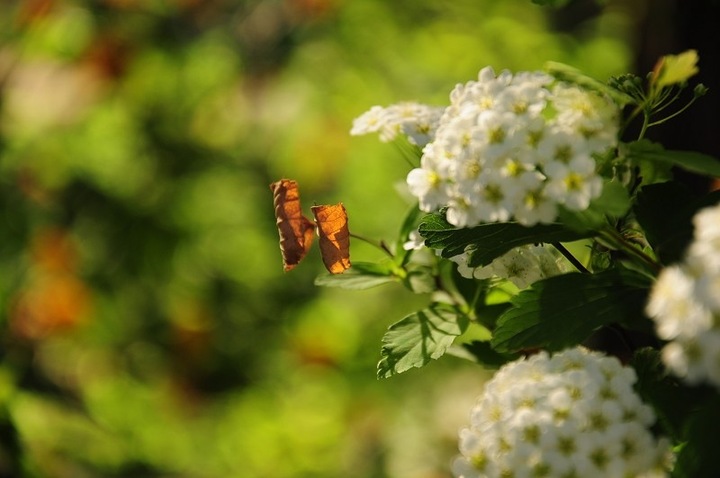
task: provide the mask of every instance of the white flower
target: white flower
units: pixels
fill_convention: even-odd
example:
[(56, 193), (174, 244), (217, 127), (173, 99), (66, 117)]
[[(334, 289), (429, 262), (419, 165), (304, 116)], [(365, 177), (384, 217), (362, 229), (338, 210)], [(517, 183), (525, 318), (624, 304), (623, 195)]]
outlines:
[(362, 135), (380, 131), (385, 126), (386, 120), (386, 109), (380, 106), (373, 106), (372, 108), (354, 120), (352, 128), (350, 132), (351, 135)]
[(546, 174), (550, 178), (546, 188), (547, 195), (556, 200), (557, 204), (562, 204), (572, 210), (583, 210), (587, 208), (592, 200), (600, 195), (602, 188), (602, 179), (594, 173), (594, 161), (586, 156), (574, 157), (568, 164), (555, 161), (550, 163), (545, 169)]
[(407, 241), (403, 243), (403, 250), (421, 250), (424, 246), (424, 238), (420, 234), (418, 230), (414, 230), (409, 233)]
[(423, 210), (430, 211), (448, 206), (446, 220), (457, 227), (473, 226), (482, 223), (515, 220), (525, 225), (554, 222), (557, 216), (557, 207), (561, 204), (570, 209), (583, 210), (601, 193), (602, 185), (593, 157), (616, 145), (617, 121), (617, 107), (604, 98), (567, 85), (552, 86), (553, 78), (541, 72), (521, 72), (514, 75), (506, 70), (497, 75), (491, 67), (481, 69), (477, 80), (456, 86), (450, 94), (450, 104), (439, 117), (432, 139), (423, 150), (420, 169), (427, 171), (423, 179), (417, 171), (408, 176), (411, 191), (420, 201)]
[(442, 186), (442, 179), (435, 171), (419, 168), (417, 168), (410, 171), (407, 178), (408, 187), (410, 192), (420, 198), (419, 208), (424, 211), (430, 211), (447, 202), (448, 198), (446, 192)]
[(682, 262), (663, 269), (651, 290), (646, 309), (647, 314), (654, 320), (658, 336), (670, 342), (662, 349), (662, 360), (669, 370), (690, 384), (706, 382), (720, 389), (720, 225), (720, 205), (700, 210), (694, 217), (695, 230), (693, 239)]
[(703, 264), (703, 267), (710, 268), (714, 270), (720, 269), (720, 207), (704, 208), (696, 214), (693, 221), (695, 227), (694, 240), (689, 248), (688, 253), (689, 258), (698, 257)]
[(668, 340), (674, 339), (681, 335), (693, 337), (709, 329), (712, 324), (712, 317), (709, 311), (699, 302), (694, 298), (695, 280), (680, 265), (666, 267), (660, 274), (651, 291), (646, 309), (649, 316), (663, 318), (657, 322), (656, 327), (658, 335), (661, 339)]
[(559, 83), (553, 88), (553, 103), (558, 112), (557, 124), (582, 137), (587, 141), (590, 149), (605, 149), (614, 142), (618, 131), (618, 125), (617, 118), (620, 111), (605, 98), (594, 92), (584, 90), (576, 86)]
[(637, 377), (616, 359), (577, 347), (551, 356), (544, 352), (504, 365), (490, 380), (472, 412), (471, 426), (460, 432), (459, 449), (461, 454), (452, 466), (453, 476), (467, 478), (490, 478), (506, 476), (563, 476), (601, 477), (650, 476), (667, 476), (666, 458), (669, 450), (668, 442), (655, 438), (649, 429), (655, 420), (651, 409), (642, 403), (632, 387)]
[(496, 277), (511, 280), (518, 288), (523, 289), (531, 285), (535, 281), (568, 272), (569, 266), (559, 254), (553, 248), (540, 245), (525, 245), (511, 250), (496, 259), (489, 265), (473, 268), (468, 266), (468, 260), (473, 251), (471, 248), (467, 248), (464, 253), (449, 259), (458, 264), (458, 271), (463, 277), (481, 279)]
[(432, 141), (444, 108), (432, 107), (416, 103), (408, 102), (385, 107), (375, 106), (354, 120), (350, 135), (361, 135), (379, 132), (381, 141), (386, 142), (392, 141), (401, 133), (407, 136), (410, 143), (421, 147)]

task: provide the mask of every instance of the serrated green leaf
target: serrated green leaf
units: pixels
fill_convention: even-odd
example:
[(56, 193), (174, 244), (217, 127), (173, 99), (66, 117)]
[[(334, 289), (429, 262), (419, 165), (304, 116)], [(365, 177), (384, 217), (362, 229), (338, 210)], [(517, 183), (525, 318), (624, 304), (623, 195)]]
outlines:
[(441, 357), (457, 336), (461, 335), (466, 329), (470, 320), (456, 308), (441, 304), (433, 304), (427, 308), (409, 315), (389, 327), (382, 340), (381, 360), (378, 365), (378, 378), (387, 378), (406, 371), (414, 367), (422, 367), (430, 361)]
[(590, 234), (571, 230), (560, 224), (541, 224), (528, 227), (515, 223), (490, 223), (468, 228), (459, 229), (448, 223), (441, 214), (437, 213), (425, 216), (419, 225), (419, 231), (428, 247), (442, 249), (442, 256), (448, 258), (463, 253), (467, 246), (473, 246), (474, 250), (467, 265), (474, 267), (486, 265), (515, 247), (527, 244), (539, 243), (568, 242), (590, 237)]
[(333, 287), (356, 290), (367, 289), (391, 282), (400, 280), (393, 274), (393, 269), (386, 264), (380, 263), (357, 262), (352, 264), (351, 268), (340, 274), (333, 274), (325, 273), (318, 276), (314, 282), (316, 286)]
[(408, 267), (407, 275), (402, 280), (403, 284), (411, 291), (417, 294), (425, 294), (434, 292), (437, 288), (436, 279), (433, 273), (433, 268), (429, 266), (411, 264), (412, 267)]
[(665, 264), (670, 264), (681, 259), (687, 246), (692, 239), (693, 233), (692, 218), (699, 209), (720, 203), (720, 190), (705, 195), (699, 196), (687, 187), (677, 182), (666, 182), (644, 186), (639, 190), (633, 209), (636, 219), (644, 231), (647, 240), (652, 247), (657, 257)]
[(521, 292), (511, 300), (513, 307), (499, 317), (491, 344), (499, 352), (513, 352), (525, 349), (540, 348), (552, 351), (576, 345), (583, 342), (596, 330), (605, 325), (643, 320), (643, 312), (649, 286), (648, 279), (636, 272), (624, 269), (611, 269), (594, 274), (571, 273), (553, 277), (536, 282), (530, 288)]
[(714, 177), (720, 177), (720, 161), (715, 157), (693, 151), (666, 150), (658, 144), (645, 140), (625, 144), (626, 154), (630, 159), (637, 160), (645, 160), (668, 164), (693, 173)]

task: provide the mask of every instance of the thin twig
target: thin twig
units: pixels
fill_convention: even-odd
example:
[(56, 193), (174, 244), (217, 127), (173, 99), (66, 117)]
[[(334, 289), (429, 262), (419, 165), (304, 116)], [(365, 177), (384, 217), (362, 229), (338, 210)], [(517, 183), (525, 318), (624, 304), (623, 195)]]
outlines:
[(381, 241), (377, 242), (362, 236), (358, 235), (354, 233), (350, 233), (349, 236), (364, 242), (377, 248), (381, 250), (385, 253), (391, 258), (394, 259), (394, 255), (385, 243)]
[(552, 245), (573, 265), (579, 272), (589, 274), (590, 272), (565, 246), (558, 242), (553, 242)]

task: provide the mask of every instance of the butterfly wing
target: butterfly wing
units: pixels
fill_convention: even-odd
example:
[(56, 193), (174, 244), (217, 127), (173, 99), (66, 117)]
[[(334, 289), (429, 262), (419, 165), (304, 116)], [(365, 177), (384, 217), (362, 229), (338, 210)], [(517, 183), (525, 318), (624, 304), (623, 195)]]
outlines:
[(335, 274), (342, 273), (350, 267), (349, 246), (349, 238), (348, 219), (346, 211), (342, 203), (334, 205), (327, 205), (313, 206), (312, 211), (314, 215), (318, 226), (319, 242), (322, 258), (326, 268), (330, 273)]
[(285, 178), (271, 184), (270, 188), (273, 194), (273, 199), (284, 269), (285, 272), (291, 270), (304, 258), (312, 244), (315, 228), (315, 224), (304, 216), (301, 209), (298, 186), (296, 182)]

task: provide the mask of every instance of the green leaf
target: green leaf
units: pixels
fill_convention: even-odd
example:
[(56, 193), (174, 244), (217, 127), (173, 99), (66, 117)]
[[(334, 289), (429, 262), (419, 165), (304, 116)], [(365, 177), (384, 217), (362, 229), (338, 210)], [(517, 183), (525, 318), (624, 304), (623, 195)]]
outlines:
[(644, 348), (635, 352), (630, 364), (637, 373), (638, 380), (634, 387), (644, 402), (652, 406), (665, 435), (673, 439), (675, 443), (684, 441), (684, 435), (685, 423), (695, 410), (714, 393), (709, 387), (684, 387), (678, 379), (668, 374), (661, 361), (660, 351), (650, 348)]
[(491, 304), (488, 305), (484, 304), (475, 307), (475, 316), (478, 323), (490, 329), (495, 329), (498, 320), (511, 306), (511, 302), (501, 302), (503, 303)]
[(678, 55), (667, 55), (660, 58), (655, 67), (653, 73), (654, 84), (659, 87), (668, 86), (674, 84), (683, 83), (700, 71), (697, 66), (698, 58), (697, 50), (688, 50)]
[(318, 276), (314, 282), (316, 286), (334, 287), (346, 289), (360, 290), (375, 287), (386, 283), (398, 281), (398, 277), (393, 273), (393, 269), (384, 263), (357, 262), (352, 264), (351, 268), (340, 274), (333, 274), (325, 273)]
[[(694, 407), (690, 409), (689, 418), (685, 428), (685, 435), (687, 440), (677, 454), (672, 476), (692, 478), (701, 477), (715, 477), (720, 476), (720, 456), (717, 445), (717, 435), (720, 428), (720, 400), (717, 395), (713, 395), (698, 408)], [(689, 404), (677, 404), (687, 410)]]
[(381, 360), (378, 365), (378, 378), (387, 378), (406, 371), (414, 367), (421, 367), (425, 365), (431, 360), (441, 357), (457, 336), (461, 335), (468, 328), (469, 318), (453, 307), (437, 303), (431, 305), (427, 308), (409, 315), (389, 327), (382, 340)]
[(402, 282), (412, 293), (421, 294), (431, 293), (437, 290), (437, 286), (433, 268), (429, 266), (413, 264), (410, 264), (407, 269), (407, 273)]
[[(510, 354), (498, 352), (492, 348), (489, 342), (479, 341), (472, 341), (472, 342), (461, 345), (462, 349), (474, 359), (478, 363), (490, 369), (496, 369), (509, 362), (518, 359), (520, 354)], [(461, 354), (455, 354), (459, 356)]]
[(632, 205), (627, 191), (623, 185), (615, 181), (608, 181), (603, 184), (603, 189), (599, 197), (598, 197), (591, 202), (588, 208), (582, 211), (573, 211), (560, 207), (559, 214), (560, 221), (568, 227), (576, 231), (592, 232), (601, 228), (607, 223), (607, 217), (613, 217), (618, 218), (624, 216)]
[(529, 227), (524, 226), (517, 223), (494, 223), (484, 224), (470, 228), (457, 228), (446, 221), (443, 215), (436, 213), (425, 216), (419, 226), (419, 231), (428, 247), (442, 249), (442, 257), (449, 258), (464, 252), (467, 246), (473, 246), (474, 250), (469, 261), (469, 266), (474, 267), (486, 265), (515, 247), (527, 244), (540, 243), (567, 242), (589, 237), (590, 234), (574, 231), (560, 224), (541, 224)]
[(530, 288), (521, 292), (511, 300), (513, 307), (499, 317), (491, 344), (498, 352), (513, 352), (524, 349), (539, 348), (550, 350), (559, 350), (581, 343), (600, 327), (611, 324), (644, 320), (643, 312), (650, 281), (639, 273), (624, 269), (610, 269), (596, 274), (570, 273), (535, 282)]
[(653, 161), (672, 165), (693, 173), (714, 177), (720, 177), (720, 161), (715, 157), (692, 151), (665, 150), (661, 145), (647, 140), (642, 140), (626, 144), (626, 155), (631, 159)]
[(720, 203), (720, 190), (701, 196), (692, 191), (688, 187), (676, 182), (666, 182), (644, 186), (638, 191), (636, 203), (633, 208), (636, 219), (644, 231), (648, 242), (652, 247), (657, 257), (666, 265), (680, 260), (693, 235), (693, 228), (692, 219), (699, 209)]

